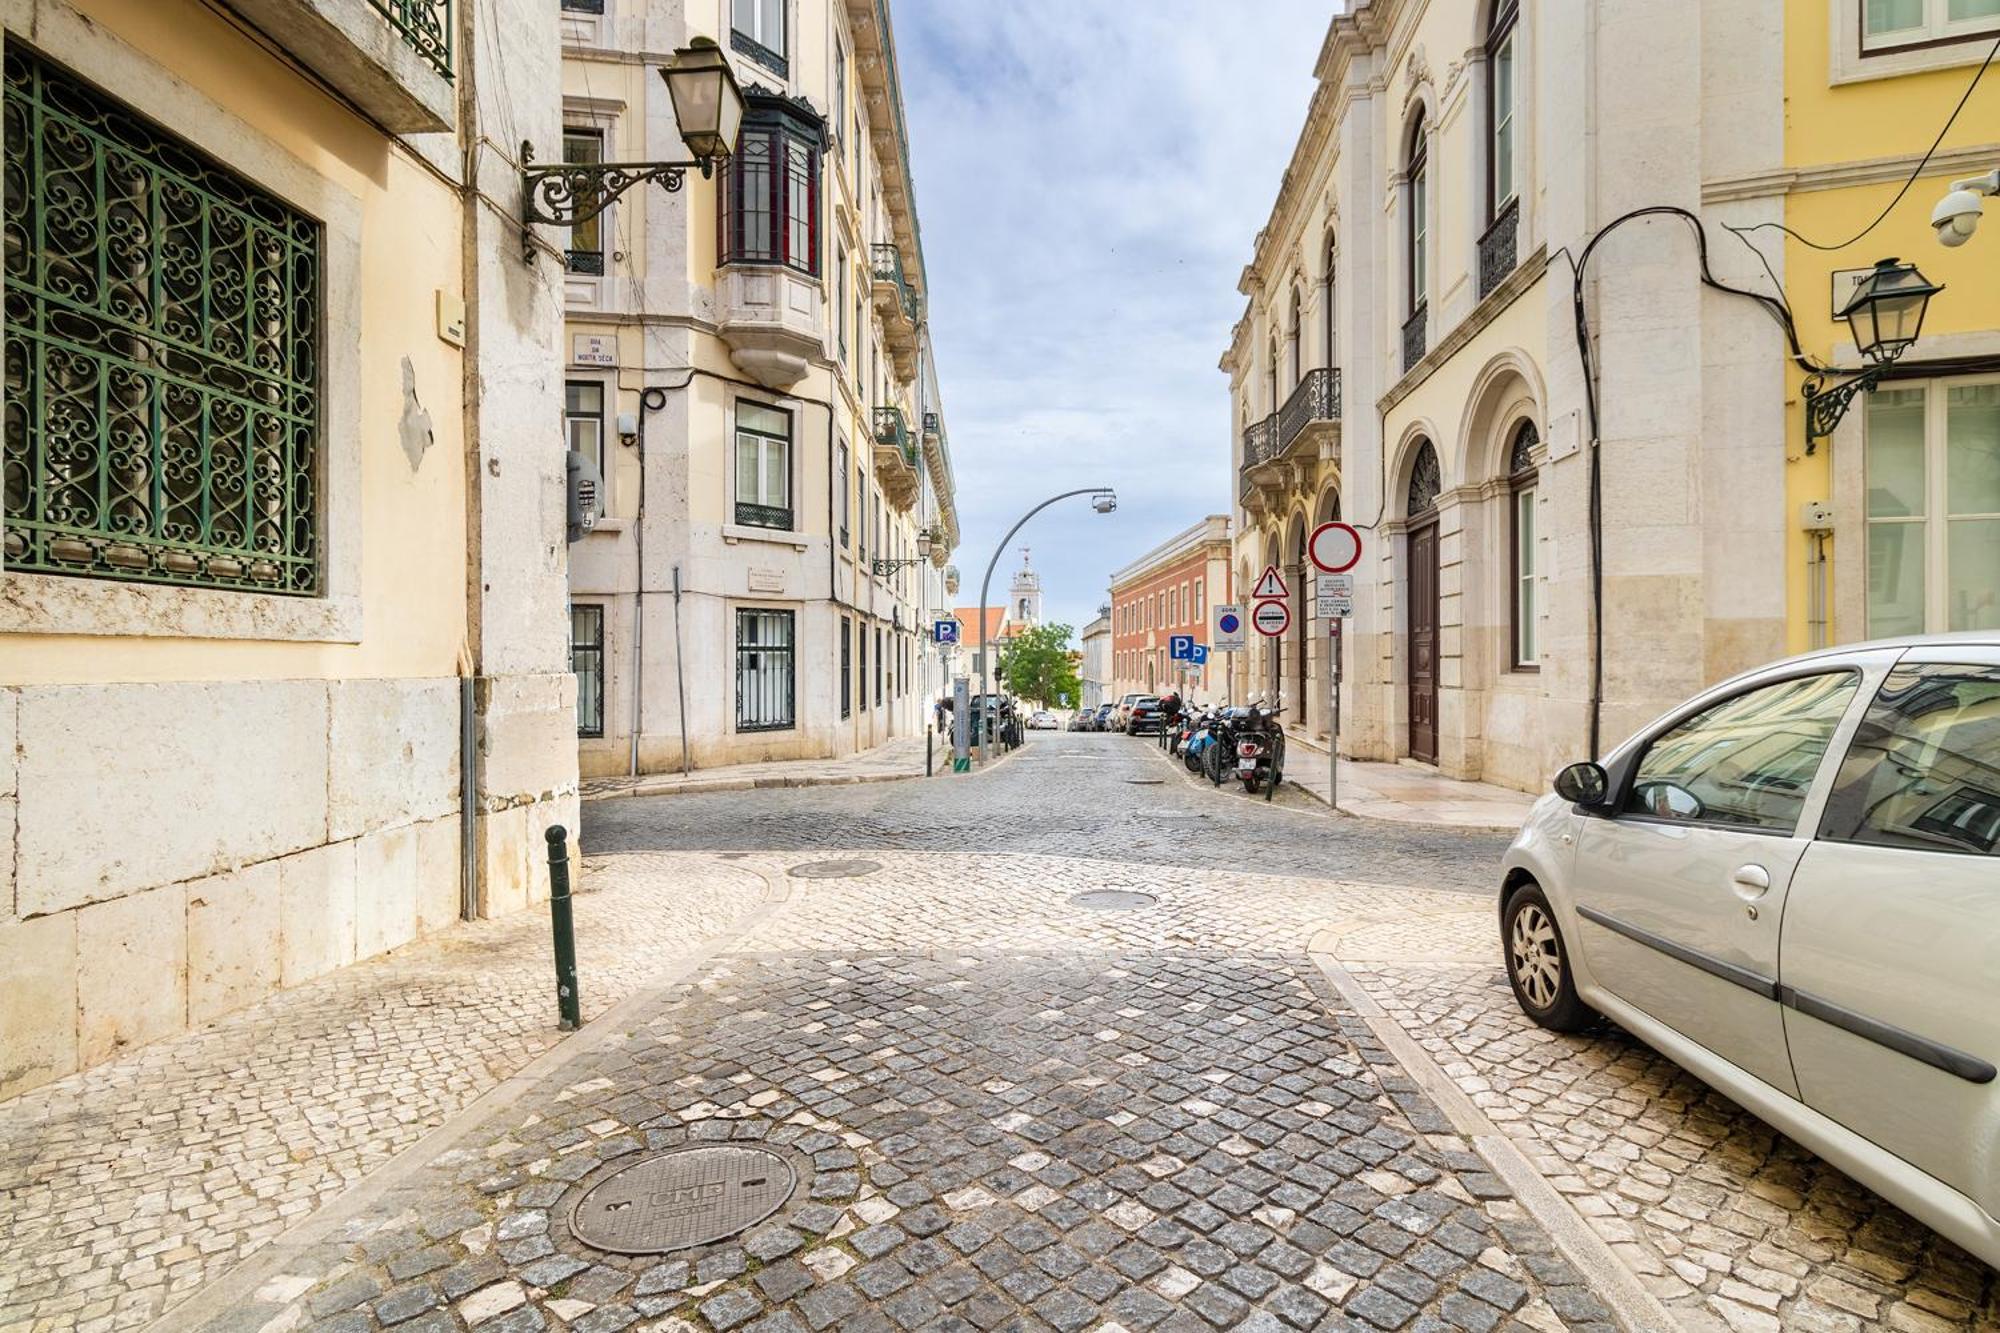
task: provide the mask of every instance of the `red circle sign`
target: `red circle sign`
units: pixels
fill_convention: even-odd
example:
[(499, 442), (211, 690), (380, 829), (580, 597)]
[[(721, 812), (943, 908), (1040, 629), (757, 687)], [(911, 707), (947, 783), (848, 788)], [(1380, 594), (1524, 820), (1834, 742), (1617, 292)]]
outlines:
[(1336, 574), (1345, 572), (1357, 565), (1361, 557), (1362, 547), (1360, 535), (1356, 529), (1342, 522), (1330, 521), (1315, 527), (1308, 540), (1307, 552), (1314, 565), (1323, 572)]
[(1253, 625), (1260, 633), (1270, 637), (1280, 636), (1290, 628), (1291, 614), (1286, 602), (1271, 600), (1257, 603), (1252, 616)]

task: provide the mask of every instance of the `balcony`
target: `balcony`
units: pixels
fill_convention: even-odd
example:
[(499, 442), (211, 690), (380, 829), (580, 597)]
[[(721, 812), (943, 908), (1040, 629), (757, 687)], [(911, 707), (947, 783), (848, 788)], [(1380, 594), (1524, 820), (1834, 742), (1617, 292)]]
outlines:
[(1306, 373), (1278, 411), (1245, 429), (1243, 440), (1239, 495), (1243, 508), (1256, 513), (1276, 505), (1287, 492), (1311, 483), (1317, 462), (1339, 462), (1342, 379), (1338, 368), (1318, 368)]
[(1518, 265), (1518, 236), (1519, 208), (1517, 200), (1509, 202), (1478, 241), (1478, 297), (1482, 300), (1503, 282)]
[(456, 0), (231, 0), (231, 7), (256, 26), (259, 31), (388, 132), (429, 133), (450, 130), (455, 125), (454, 42)]
[(925, 464), (929, 470), (933, 492), (938, 501), (941, 524), (951, 537), (951, 541), (934, 541), (930, 557), (934, 565), (942, 568), (956, 539), (956, 518), (953, 512), (954, 488), (950, 467), (948, 446), (939, 413), (926, 411), (922, 416), (922, 443)]
[(1406, 375), (1423, 358), (1427, 350), (1427, 304), (1420, 304), (1411, 314), (1402, 327), (1402, 370)]
[(904, 413), (900, 407), (889, 405), (874, 408), (874, 468), (885, 494), (896, 508), (906, 511), (913, 506), (921, 488), (917, 443), (909, 431)]
[(872, 246), (873, 300), (885, 334), (884, 338), (899, 377), (905, 384), (914, 381), (916, 370), (920, 301), (905, 272), (900, 249), (896, 244), (878, 243)]

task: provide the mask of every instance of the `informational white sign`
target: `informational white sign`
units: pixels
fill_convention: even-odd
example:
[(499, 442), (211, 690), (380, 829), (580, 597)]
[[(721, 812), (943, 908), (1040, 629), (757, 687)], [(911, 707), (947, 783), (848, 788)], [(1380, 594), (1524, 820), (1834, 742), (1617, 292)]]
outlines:
[(1343, 618), (1353, 615), (1353, 575), (1335, 574), (1321, 576), (1316, 582), (1316, 614), (1323, 618)]
[(1329, 574), (1342, 574), (1351, 569), (1360, 561), (1362, 549), (1360, 533), (1351, 526), (1337, 521), (1322, 524), (1315, 528), (1308, 540), (1307, 550), (1309, 558), (1320, 571)]
[(1253, 588), (1252, 595), (1254, 600), (1283, 599), (1290, 595), (1277, 566), (1274, 564), (1266, 566)]
[(618, 341), (615, 335), (576, 334), (572, 340), (572, 364), (608, 367), (618, 367)]
[(1245, 620), (1240, 606), (1235, 604), (1218, 604), (1213, 607), (1214, 620), (1209, 645), (1213, 651), (1230, 652), (1243, 650), (1246, 643), (1246, 629)]
[(1282, 636), (1291, 626), (1291, 612), (1285, 602), (1273, 600), (1258, 603), (1253, 614), (1253, 624), (1258, 632), (1268, 637)]

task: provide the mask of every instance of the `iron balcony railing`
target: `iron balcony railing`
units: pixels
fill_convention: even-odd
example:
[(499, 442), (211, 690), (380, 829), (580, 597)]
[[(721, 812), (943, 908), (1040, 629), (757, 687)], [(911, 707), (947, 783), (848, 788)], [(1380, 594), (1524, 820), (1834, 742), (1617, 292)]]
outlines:
[(1243, 455), (1242, 468), (1248, 469), (1270, 460), (1276, 456), (1276, 431), (1277, 415), (1273, 414), (1246, 428), (1243, 437)]
[(384, 16), (390, 25), (421, 58), (447, 80), (453, 79), (453, 0), (368, 0), (369, 5)]
[(1341, 415), (1341, 377), (1339, 369), (1322, 367), (1306, 373), (1277, 414), (1277, 435), (1276, 452), (1280, 454), (1289, 449), (1309, 423), (1316, 421), (1339, 420)]
[(917, 448), (915, 438), (910, 434), (902, 409), (891, 404), (874, 408), (874, 437), (876, 444), (887, 447), (894, 447), (913, 470), (917, 465)]
[(1478, 241), (1478, 294), (1482, 300), (1512, 273), (1518, 262), (1518, 233), (1519, 209), (1517, 201), (1510, 201)]
[(899, 247), (890, 243), (877, 243), (872, 246), (873, 277), (878, 281), (893, 282), (898, 289), (905, 313), (913, 324), (917, 321), (918, 302), (915, 292), (907, 280)]
[(1408, 373), (1423, 358), (1427, 350), (1427, 304), (1421, 304), (1410, 314), (1402, 329), (1403, 372)]

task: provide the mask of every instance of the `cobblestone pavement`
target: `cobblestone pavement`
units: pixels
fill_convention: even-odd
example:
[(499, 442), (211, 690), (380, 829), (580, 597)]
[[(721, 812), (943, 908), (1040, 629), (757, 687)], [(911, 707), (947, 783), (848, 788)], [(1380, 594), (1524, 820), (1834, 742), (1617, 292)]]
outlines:
[[(744, 859), (790, 876), (791, 898), (613, 1037), (577, 1051), (518, 1104), (488, 1120), (319, 1245), (294, 1251), (219, 1328), (437, 1329), (712, 1330), (787, 1333), (826, 1329), (1212, 1330), (1217, 1329), (1609, 1330), (1608, 1313), (1494, 1176), (1326, 984), (1300, 947), (1373, 920), (1466, 911), (1458, 895), (1103, 864), (1058, 857), (882, 853), (848, 866), (859, 878), (812, 878), (827, 856)], [(583, 1246), (565, 1224), (575, 1202), (612, 1172), (654, 1151), (724, 1141), (775, 1147), (802, 1178), (788, 1207), (744, 1235), (672, 1254), (627, 1257)], [(1076, 892), (1141, 888), (1156, 901), (1129, 911), (1097, 911), (1069, 901)]]
[(1245, 797), (1237, 785), (1213, 788), (1165, 757), (1151, 739), (1109, 734), (1039, 732), (1019, 751), (985, 773), (905, 783), (763, 791), (754, 794), (701, 794), (591, 802), (583, 813), (584, 844), (594, 851), (657, 849), (809, 849), (818, 847), (1033, 852), (1170, 866), (1217, 868), (1491, 892), (1495, 865), (1508, 840), (1505, 836), (1330, 815), (1322, 803), (1287, 789), (1271, 802)]
[(1391, 963), (1350, 963), (1358, 981), (1566, 1197), (1659, 1298), (1695, 1325), (1702, 1317), (1740, 1333), (1849, 1333), (1882, 1328), (1910, 1333), (2000, 1329), (2000, 1276), (1613, 1026), (1586, 1036), (1559, 1036), (1524, 1022), (1495, 963), (1457, 964), (1362, 948)]
[[(470, 924), (277, 995), (187, 1037), (170, 1040), (0, 1104), (0, 1331), (94, 1330), (142, 1325), (395, 1156), (556, 1041), (547, 919), (533, 911), (505, 921)], [(672, 955), (733, 925), (762, 900), (764, 880), (725, 862), (680, 866), (669, 884), (656, 871), (655, 858), (627, 857), (588, 874), (575, 901), (586, 1018), (629, 993)]]

